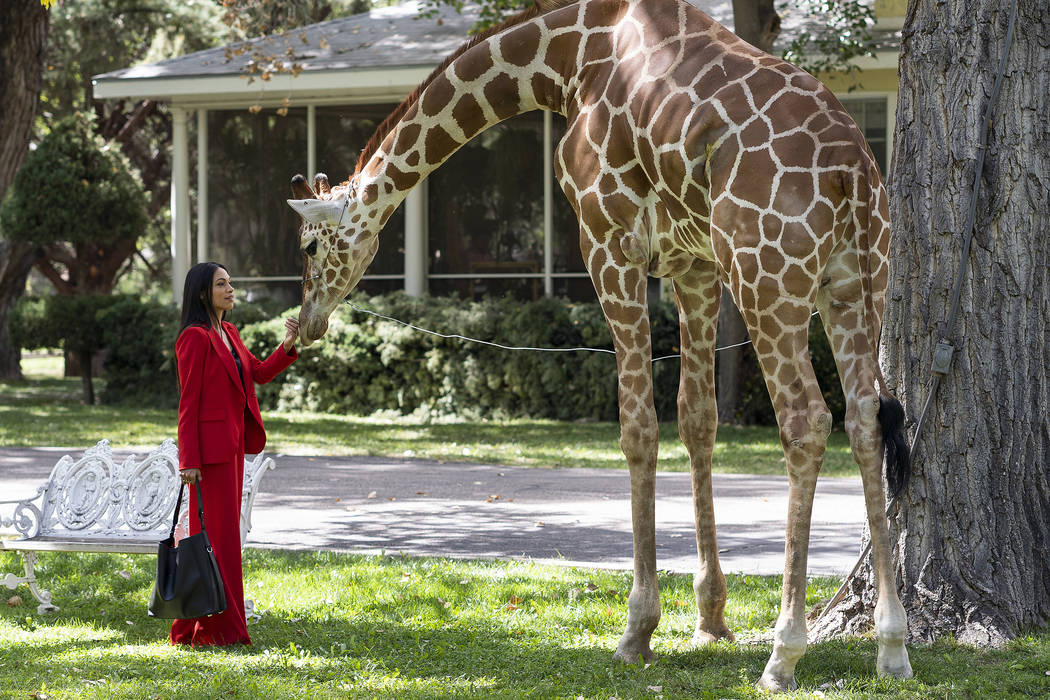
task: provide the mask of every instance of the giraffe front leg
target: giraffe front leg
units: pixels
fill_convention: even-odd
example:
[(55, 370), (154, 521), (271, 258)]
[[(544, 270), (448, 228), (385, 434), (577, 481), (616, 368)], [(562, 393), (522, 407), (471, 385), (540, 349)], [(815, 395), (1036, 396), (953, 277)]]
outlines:
[(634, 553), (634, 580), (628, 600), (628, 621), (613, 658), (629, 663), (651, 660), (654, 656), (649, 642), (661, 616), (656, 568), (655, 519), (655, 477), (658, 443), (658, 426), (653, 394), (650, 327), (646, 296), (647, 278), (646, 268), (628, 261), (614, 238), (611, 245), (598, 242), (584, 232), (581, 246), (613, 338), (617, 361), (621, 445), (629, 469), (631, 489), (631, 511)]
[(725, 578), (720, 566), (715, 526), (711, 470), (717, 423), (717, 409), (714, 374), (714, 351), (721, 286), (713, 263), (697, 260), (688, 272), (675, 280), (675, 291), (679, 314), (682, 355), (678, 403), (679, 435), (690, 457), (698, 563), (693, 585), (697, 606), (697, 618), (692, 640), (695, 645), (706, 645), (721, 639), (735, 640), (724, 619), (727, 589)]
[(634, 549), (634, 580), (628, 600), (628, 618), (626, 627), (613, 657), (627, 663), (652, 660), (655, 656), (650, 647), (651, 637), (659, 622), (661, 614), (656, 567), (655, 522), (655, 471), (658, 435), (655, 412), (650, 405), (648, 410), (642, 408), (641, 415), (635, 411), (626, 416), (621, 406), (621, 446), (628, 461), (631, 485), (631, 508)]

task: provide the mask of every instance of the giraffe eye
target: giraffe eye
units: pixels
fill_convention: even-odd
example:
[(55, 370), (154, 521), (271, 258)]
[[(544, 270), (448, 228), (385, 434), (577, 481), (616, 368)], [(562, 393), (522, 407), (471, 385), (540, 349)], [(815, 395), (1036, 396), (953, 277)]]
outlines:
[(304, 251), (307, 256), (312, 257), (316, 254), (317, 250), (317, 241), (313, 239), (307, 246)]

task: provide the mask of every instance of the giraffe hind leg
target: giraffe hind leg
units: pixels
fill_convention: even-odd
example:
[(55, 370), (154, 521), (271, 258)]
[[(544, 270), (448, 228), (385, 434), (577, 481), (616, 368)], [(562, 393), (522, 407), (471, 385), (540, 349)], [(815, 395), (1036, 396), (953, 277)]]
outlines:
[(890, 483), (903, 486), (907, 478), (907, 447), (902, 434), (903, 410), (895, 399), (880, 397), (875, 387), (876, 344), (862, 320), (863, 302), (860, 296), (859, 284), (855, 284), (856, 257), (846, 251), (830, 269), (830, 281), (820, 292), (818, 307), (834, 354), (846, 401), (845, 425), (853, 454), (861, 473), (873, 555), (873, 563), (877, 592), (875, 622), (878, 645), (877, 669), (881, 674), (904, 678), (913, 676), (904, 642), (907, 632), (906, 614), (898, 596), (890, 553), (891, 549), (886, 511), (886, 497), (882, 475), (884, 452), (896, 452), (887, 467)]
[(788, 312), (782, 304), (778, 313), (785, 325), (776, 342), (763, 343), (761, 332), (756, 326), (751, 326), (758, 356), (775, 409), (789, 482), (788, 509), (785, 537), (785, 564), (780, 613), (775, 626), (773, 651), (757, 684), (761, 687), (779, 692), (796, 689), (795, 667), (804, 654), (808, 642), (805, 615), (808, 553), (812, 510), (817, 477), (821, 466), (831, 425), (831, 415), (824, 402), (808, 354), (808, 306), (798, 305)]

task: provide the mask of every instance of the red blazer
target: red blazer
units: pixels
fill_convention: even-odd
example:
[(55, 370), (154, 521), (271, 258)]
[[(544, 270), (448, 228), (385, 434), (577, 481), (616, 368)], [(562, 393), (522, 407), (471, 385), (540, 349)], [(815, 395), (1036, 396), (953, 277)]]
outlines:
[(223, 321), (222, 325), (242, 362), (244, 382), (238, 377), (234, 359), (217, 331), (199, 326), (187, 327), (176, 340), (176, 353), (180, 387), (178, 427), (178, 449), (180, 469), (199, 468), (205, 464), (233, 461), (243, 442), (245, 454), (255, 454), (265, 449), (266, 437), (254, 384), (265, 384), (299, 358), (295, 347), (287, 354), (280, 345), (265, 361), (260, 361), (249, 352), (232, 324)]

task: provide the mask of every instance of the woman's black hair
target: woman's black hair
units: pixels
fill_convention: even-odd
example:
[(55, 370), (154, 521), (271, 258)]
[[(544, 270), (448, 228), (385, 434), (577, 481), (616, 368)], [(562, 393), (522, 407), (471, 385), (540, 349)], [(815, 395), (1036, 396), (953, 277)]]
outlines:
[(213, 262), (203, 262), (195, 265), (188, 271), (185, 279), (181, 318), (181, 326), (180, 333), (190, 326), (200, 326), (211, 327), (213, 316), (218, 316), (221, 322), (223, 312), (216, 314), (211, 302), (212, 285), (215, 271), (220, 268), (229, 273), (228, 269), (222, 264)]

